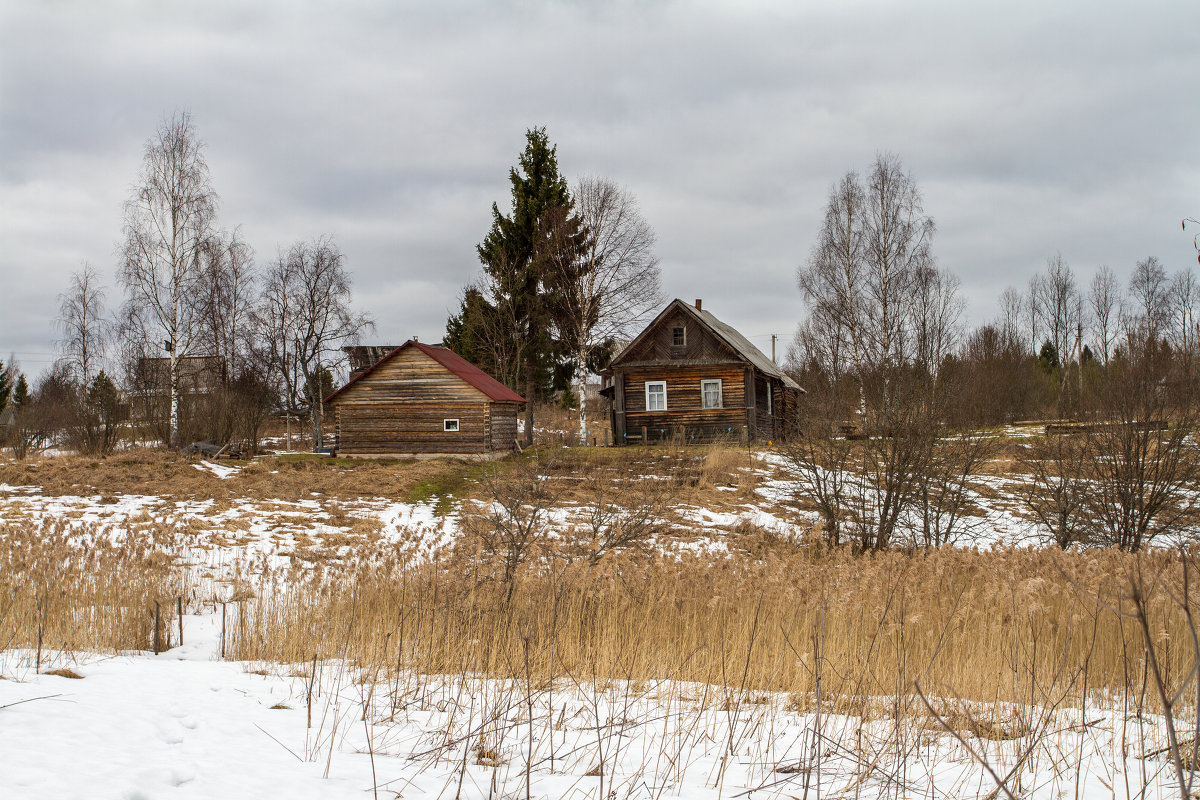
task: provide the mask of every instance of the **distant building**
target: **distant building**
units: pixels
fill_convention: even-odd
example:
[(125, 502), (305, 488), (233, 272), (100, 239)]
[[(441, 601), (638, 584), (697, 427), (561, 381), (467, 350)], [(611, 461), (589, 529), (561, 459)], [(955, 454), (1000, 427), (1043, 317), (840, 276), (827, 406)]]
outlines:
[[(154, 431), (160, 438), (165, 438), (170, 414), (170, 359), (165, 357), (143, 357), (136, 361), (130, 387), (125, 396), (129, 405), (130, 422), (136, 426)], [(178, 359), (181, 429), (188, 435), (188, 422), (197, 418), (198, 406), (225, 384), (225, 362), (220, 356), (186, 356)]]
[(348, 381), (352, 381), (369, 369), (390, 353), (397, 349), (397, 345), (354, 345), (343, 347), (342, 350), (347, 356), (349, 370)]
[[(449, 349), (409, 341), (376, 360), (324, 400), (333, 412), (338, 454), (354, 456), (455, 455), (490, 457), (514, 450), (517, 437), (517, 408), (525, 399)], [(373, 354), (364, 350), (362, 356), (367, 359)]]
[(646, 441), (709, 441), (725, 438), (755, 441), (779, 440), (787, 433), (786, 421), (793, 418), (803, 389), (737, 331), (703, 309), (700, 299), (692, 305), (676, 298), (627, 346), (620, 351), (602, 374), (604, 387), (601, 393), (612, 400), (611, 418), (615, 445)]

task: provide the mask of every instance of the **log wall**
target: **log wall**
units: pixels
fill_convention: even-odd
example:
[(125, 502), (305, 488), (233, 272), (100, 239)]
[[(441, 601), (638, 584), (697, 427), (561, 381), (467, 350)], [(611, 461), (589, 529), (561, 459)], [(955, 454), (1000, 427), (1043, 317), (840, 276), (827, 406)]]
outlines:
[[(493, 404), (486, 396), (416, 348), (408, 348), (385, 363), (334, 399), (339, 453), (370, 455), (394, 453), (433, 453), (468, 454), (489, 452), (496, 437), (496, 425), (505, 426), (503, 421), (493, 424), (492, 405), (511, 408), (515, 438), (515, 404)], [(459, 431), (450, 433), (444, 430), (445, 419), (459, 419)]]
[[(646, 427), (647, 438), (652, 441), (676, 438), (690, 439), (741, 438), (746, 422), (744, 371), (743, 364), (723, 364), (650, 367), (631, 369), (624, 372), (625, 438), (640, 436), (642, 426)], [(667, 411), (647, 411), (645, 388), (647, 381), (666, 381)], [(721, 379), (723, 408), (705, 410), (702, 405), (701, 380)]]
[(490, 448), (494, 451), (504, 451), (514, 449), (517, 436), (518, 403), (491, 403), (490, 408)]

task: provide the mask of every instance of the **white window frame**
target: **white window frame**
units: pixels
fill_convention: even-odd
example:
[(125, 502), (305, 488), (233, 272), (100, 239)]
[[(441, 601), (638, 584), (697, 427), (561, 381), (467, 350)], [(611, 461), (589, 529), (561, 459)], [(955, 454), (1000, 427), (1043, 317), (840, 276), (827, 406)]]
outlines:
[(455, 418), (453, 419), (444, 419), (443, 424), (443, 432), (460, 432), (460, 423), (459, 419)]
[[(646, 381), (645, 386), (646, 411), (666, 411), (668, 408), (666, 381)], [(662, 408), (651, 407), (651, 387), (662, 387), (661, 398), (662, 396)]]
[[(702, 408), (706, 410), (723, 408), (723, 387), (721, 379), (705, 379), (700, 382), (702, 404)], [(715, 383), (717, 391), (716, 405), (707, 405), (706, 387)]]
[(767, 415), (773, 416), (773, 385), (768, 381), (767, 388)]

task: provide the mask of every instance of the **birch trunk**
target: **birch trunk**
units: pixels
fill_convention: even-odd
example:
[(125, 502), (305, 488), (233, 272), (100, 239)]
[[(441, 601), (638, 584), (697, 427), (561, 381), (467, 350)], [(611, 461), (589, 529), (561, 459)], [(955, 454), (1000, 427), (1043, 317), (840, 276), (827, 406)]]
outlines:
[(172, 348), (169, 359), (169, 426), (168, 445), (173, 450), (178, 450), (180, 446), (179, 419), (179, 407), (180, 403), (178, 349), (172, 341)]
[(582, 446), (588, 446), (587, 429), (586, 368), (587, 356), (586, 350), (580, 349), (578, 354), (577, 381), (577, 401), (579, 405), (579, 434)]

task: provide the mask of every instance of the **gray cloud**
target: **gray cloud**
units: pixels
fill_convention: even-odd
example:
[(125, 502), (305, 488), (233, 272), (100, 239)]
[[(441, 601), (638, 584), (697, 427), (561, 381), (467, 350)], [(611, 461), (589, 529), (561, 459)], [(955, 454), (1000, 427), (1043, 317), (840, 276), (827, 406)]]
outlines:
[(1003, 287), (1024, 282), (1057, 250), (1085, 277), (1102, 262), (1125, 274), (1136, 259), (1154, 253), (1173, 270), (1194, 262), (1191, 237), (1179, 231), (1179, 218), (1200, 213), (1195, 132), (1200, 121), (1186, 80), (1200, 72), (1193, 3), (1162, 3), (1115, 9), (1080, 4), (850, 3), (816, 9), (790, 4), (684, 4), (486, 3), (216, 4), (188, 7), (141, 2), (28, 4), (13, 1), (0, 6), (0, 261), (8, 296), (0, 322), (0, 358), (13, 350), (30, 371), (41, 370), (51, 350), (55, 297), (84, 259), (114, 276), (121, 207), (136, 177), (144, 143), (165, 113), (189, 108), (206, 143), (224, 226), (239, 225), (263, 264), (292, 241), (333, 233), (354, 273), (358, 306), (378, 319), (378, 340), (438, 339), (462, 285), (478, 272), (474, 246), (488, 230), (492, 202), (508, 203), (508, 175), (529, 126), (546, 125), (566, 175), (604, 174), (629, 186), (657, 231), (667, 292), (695, 298), (763, 345), (771, 332), (789, 336), (802, 313), (793, 273), (812, 245), (829, 187), (847, 169), (865, 169), (877, 150), (896, 151), (916, 177), (938, 226), (938, 259), (962, 278), (972, 322), (988, 318)]

